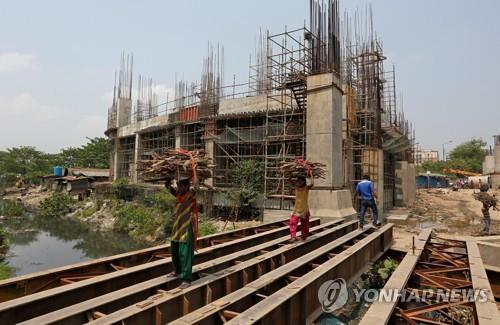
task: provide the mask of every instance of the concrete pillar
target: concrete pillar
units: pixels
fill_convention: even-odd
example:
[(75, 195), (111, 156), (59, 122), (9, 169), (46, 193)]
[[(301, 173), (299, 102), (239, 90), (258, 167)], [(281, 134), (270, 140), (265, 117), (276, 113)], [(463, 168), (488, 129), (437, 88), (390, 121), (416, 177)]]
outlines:
[(117, 107), (117, 126), (118, 128), (123, 126), (128, 125), (131, 123), (132, 103), (133, 102), (129, 99), (123, 98), (118, 98)]
[(333, 85), (340, 85), (338, 78), (329, 72), (325, 74), (313, 75), (307, 78), (308, 95), (307, 100), (308, 103), (306, 136), (307, 142), (307, 158), (311, 160), (321, 162), (325, 164), (327, 173), (326, 178), (318, 180), (316, 186), (321, 187), (335, 188), (340, 189), (343, 185), (342, 131), (342, 92)]
[(395, 205), (399, 207), (403, 207), (407, 206), (406, 195), (406, 189), (405, 191), (406, 184), (408, 164), (406, 161), (397, 161), (395, 164), (395, 188), (396, 193), (395, 198)]
[(307, 159), (325, 164), (326, 174), (325, 179), (317, 179), (314, 186), (309, 195), (309, 203), (311, 215), (326, 220), (333, 218), (348, 217), (355, 216), (356, 212), (353, 208), (350, 191), (344, 189), (343, 149), (342, 116), (343, 112), (342, 95), (340, 80), (330, 73), (308, 76), (307, 81), (308, 95), (307, 100), (308, 104), (307, 115), (306, 136), (307, 142), (306, 153)]
[(138, 181), (137, 164), (139, 157), (140, 138), (140, 134), (137, 133), (135, 136), (135, 140), (134, 155), (132, 166), (131, 181), (133, 184), (137, 184)]
[[(214, 142), (213, 138), (211, 138), (205, 137), (205, 141), (204, 139), (205, 145), (206, 157), (210, 158), (213, 161), (215, 161), (214, 152), (215, 152), (214, 147)], [(213, 186), (213, 178), (210, 178), (205, 181), (205, 185), (206, 184), (210, 186)]]
[(113, 175), (111, 180), (113, 181), (117, 180), (118, 176), (119, 156), (118, 154), (120, 146), (120, 142), (118, 137), (116, 137), (113, 139), (114, 143), (112, 155), (113, 156), (112, 160), (112, 164), (111, 167), (113, 170), (112, 175)]
[(378, 165), (377, 176), (374, 184), (376, 193), (377, 193), (378, 198), (377, 205), (379, 217), (379, 221), (382, 221), (382, 217), (384, 213), (384, 157), (384, 153), (382, 149), (378, 149), (377, 151), (377, 155), (376, 159), (378, 160)]
[(176, 126), (175, 129), (175, 148), (177, 149), (181, 148), (181, 138), (182, 126)]
[(415, 201), (416, 197), (416, 168), (415, 164), (409, 162), (408, 167), (408, 171), (407, 184), (406, 188), (407, 192), (406, 198), (408, 206), (412, 206)]

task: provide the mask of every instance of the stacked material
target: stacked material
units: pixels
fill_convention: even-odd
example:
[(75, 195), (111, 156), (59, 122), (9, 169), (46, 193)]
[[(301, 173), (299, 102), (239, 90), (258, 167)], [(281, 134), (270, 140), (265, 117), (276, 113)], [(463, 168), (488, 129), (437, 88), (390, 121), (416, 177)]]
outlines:
[(203, 180), (212, 177), (212, 170), (214, 166), (211, 162), (210, 158), (205, 158), (205, 151), (203, 150), (186, 151), (181, 149), (169, 149), (161, 154), (153, 153), (153, 160), (145, 160), (139, 161), (137, 170), (143, 177), (145, 181), (156, 181), (168, 179), (192, 178), (195, 170), (198, 179), (202, 181)]
[(482, 203), (487, 206), (487, 208), (493, 207), (492, 208), (496, 210), (498, 210), (499, 209), (498, 204), (498, 199), (495, 197), (487, 193), (484, 192), (474, 193), (474, 198)]
[(286, 178), (309, 177), (320, 178), (324, 178), (326, 174), (325, 169), (324, 171), (325, 164), (317, 162), (313, 162), (302, 159), (296, 159), (292, 161), (284, 161), (280, 162), (278, 166), (280, 170)]

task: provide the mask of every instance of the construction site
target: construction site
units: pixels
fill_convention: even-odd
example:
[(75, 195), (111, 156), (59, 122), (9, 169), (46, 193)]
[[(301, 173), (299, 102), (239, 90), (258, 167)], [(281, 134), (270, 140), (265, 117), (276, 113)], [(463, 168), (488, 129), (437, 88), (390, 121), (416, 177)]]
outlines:
[(354, 216), (355, 212), (352, 207), (355, 184), (365, 175), (369, 175), (373, 181), (380, 199), (380, 210), (388, 210), (394, 207), (411, 205), (415, 195), (415, 172), (413, 152), (415, 132), (398, 108), (395, 67), (386, 65), (382, 43), (373, 29), (372, 13), (368, 11), (359, 14), (351, 21), (347, 19), (342, 30), (337, 1), (323, 4), (313, 2), (310, 9), (310, 25), (295, 29), (286, 29), (280, 33), (261, 32), (257, 48), (249, 67), (249, 74), (247, 83), (224, 83), (224, 51), (222, 47), (210, 47), (204, 59), (200, 80), (192, 83), (183, 80), (176, 82), (175, 97), (158, 104), (152, 81), (138, 76), (137, 100), (132, 100), (134, 74), (132, 56), (123, 56), (116, 80), (113, 103), (109, 111), (107, 134), (113, 141), (113, 158), (111, 172), (113, 179), (126, 178), (132, 183), (145, 183), (137, 169), (138, 162), (152, 158), (153, 153), (173, 148), (204, 149), (215, 164), (214, 177), (206, 182), (211, 186), (210, 197), (213, 206), (227, 205), (220, 193), (234, 184), (231, 171), (237, 163), (243, 160), (262, 161), (266, 167), (261, 199), (256, 204), (266, 215), (275, 215), (275, 210), (289, 210), (293, 204), (286, 198), (291, 189), (278, 170), (278, 162), (303, 157), (327, 165), (327, 177), (318, 181), (311, 194), (312, 215), (325, 218)]
[[(0, 324), (284, 324), (451, 324), (500, 325), (500, 212), (492, 211), (491, 231), (487, 236), (479, 232), (481, 204), (474, 200), (475, 190), (430, 189), (430, 171), (426, 175), (427, 188), (417, 189), (416, 142), (417, 129), (405, 117), (398, 91), (396, 66), (388, 63), (382, 39), (377, 35), (372, 7), (352, 13), (342, 12), (340, 0), (310, 0), (305, 24), (273, 33), (266, 30), (259, 33), (248, 67), (248, 78), (243, 82), (226, 78), (224, 46), (208, 44), (199, 81), (176, 80), (174, 95), (163, 102), (153, 80), (134, 72), (134, 60), (146, 59), (123, 53), (115, 80), (105, 133), (112, 145), (109, 182), (126, 180), (128, 186), (164, 190), (165, 178), (149, 179), (140, 167), (170, 150), (202, 150), (213, 164), (213, 174), (203, 181), (196, 195), (206, 217), (228, 222), (232, 205), (224, 194), (235, 189), (235, 167), (243, 161), (258, 161), (263, 167), (262, 185), (252, 207), (258, 214), (251, 225), (194, 239), (192, 270), (193, 280), (187, 287), (176, 272), (173, 242), (23, 275), (0, 281)], [(308, 193), (308, 227), (302, 221), (297, 230), (302, 233), (310, 226), (309, 237), (294, 241), (290, 239), (290, 218), (298, 197), (293, 195), (294, 185), (280, 170), (280, 162), (304, 159), (322, 164), (326, 176), (315, 179)], [(365, 225), (360, 220), (359, 182), (369, 180), (373, 183), (381, 223)], [(494, 136), (495, 146), (484, 159), (483, 174), (490, 175), (491, 188), (496, 189), (500, 167), (500, 136)], [(365, 286), (371, 281), (380, 281), (379, 285)]]

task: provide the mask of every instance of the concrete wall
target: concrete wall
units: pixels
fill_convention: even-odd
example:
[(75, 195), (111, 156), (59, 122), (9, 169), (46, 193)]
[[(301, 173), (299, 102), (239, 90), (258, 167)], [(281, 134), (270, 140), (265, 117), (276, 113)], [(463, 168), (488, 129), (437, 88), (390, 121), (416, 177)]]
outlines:
[(144, 131), (148, 129), (159, 128), (168, 125), (168, 115), (162, 115), (153, 118), (123, 126), (118, 129), (118, 137), (124, 137), (128, 136), (133, 135), (138, 132)]
[[(257, 95), (259, 96), (246, 97), (242, 98), (226, 99), (220, 101), (219, 108), (219, 115), (230, 114), (246, 113), (265, 112), (268, 104), (267, 99), (267, 95)], [(281, 104), (278, 101), (272, 100), (269, 103), (269, 109), (277, 109), (281, 108)]]
[(495, 172), (495, 157), (492, 155), (487, 155), (489, 156), (485, 156), (485, 158), (482, 164), (482, 174), (487, 175), (487, 174), (491, 174)]
[(414, 164), (409, 163), (406, 161), (398, 161), (395, 166), (396, 182), (396, 198), (395, 205), (399, 207), (407, 207), (411, 206), (414, 202), (416, 195), (416, 169)]
[(496, 145), (494, 151), (494, 171), (496, 174), (500, 174), (500, 145)]

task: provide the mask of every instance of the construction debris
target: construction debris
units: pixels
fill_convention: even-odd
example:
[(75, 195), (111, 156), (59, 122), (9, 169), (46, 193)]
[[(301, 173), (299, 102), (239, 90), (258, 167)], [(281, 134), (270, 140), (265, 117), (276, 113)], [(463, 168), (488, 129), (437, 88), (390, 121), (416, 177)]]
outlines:
[(318, 162), (313, 162), (302, 159), (298, 159), (291, 161), (286, 161), (280, 162), (278, 166), (280, 170), (284, 175), (285, 178), (310, 177), (311, 175), (315, 178), (324, 178), (326, 173), (324, 169), (325, 166), (326, 165)]
[(145, 180), (150, 182), (174, 178), (191, 178), (194, 176), (193, 171), (196, 171), (196, 176), (199, 180), (203, 180), (212, 177), (212, 170), (214, 166), (211, 162), (211, 158), (206, 158), (205, 151), (201, 150), (188, 151), (177, 149), (168, 149), (163, 154), (153, 153), (153, 160), (144, 160), (138, 162), (138, 170)]

